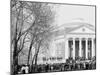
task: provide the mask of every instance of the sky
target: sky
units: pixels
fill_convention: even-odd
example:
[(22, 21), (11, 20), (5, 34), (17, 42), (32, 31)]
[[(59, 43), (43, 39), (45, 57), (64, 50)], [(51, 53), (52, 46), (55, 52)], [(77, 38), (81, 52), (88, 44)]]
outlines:
[(93, 6), (86, 6), (72, 5), (60, 5), (58, 4), (55, 8), (56, 12), (56, 16), (55, 21), (56, 25), (59, 25), (57, 26), (62, 25), (67, 23), (78, 22), (83, 22), (88, 23), (94, 26), (95, 26), (95, 7)]

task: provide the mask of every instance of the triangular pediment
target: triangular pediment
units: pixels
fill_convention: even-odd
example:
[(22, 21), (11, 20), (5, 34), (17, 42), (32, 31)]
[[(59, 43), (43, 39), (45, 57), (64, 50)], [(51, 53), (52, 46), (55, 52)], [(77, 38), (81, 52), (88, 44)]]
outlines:
[(78, 27), (77, 27), (70, 30), (69, 33), (78, 33), (85, 34), (86, 33), (95, 34), (95, 30), (92, 28), (85, 25), (83, 25)]

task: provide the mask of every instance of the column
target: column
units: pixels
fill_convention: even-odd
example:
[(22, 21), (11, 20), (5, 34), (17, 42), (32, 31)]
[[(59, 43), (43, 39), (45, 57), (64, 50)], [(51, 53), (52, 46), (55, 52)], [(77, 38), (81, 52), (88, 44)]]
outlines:
[(73, 37), (73, 59), (75, 59), (75, 39)]
[(92, 39), (92, 57), (96, 56), (95, 55), (95, 45), (94, 47), (95, 43), (94, 45), (94, 39)]
[(85, 50), (86, 59), (88, 59), (88, 39), (86, 39), (86, 44), (85, 42), (86, 46), (86, 50), (85, 48), (86, 52)]
[(66, 39), (65, 44), (65, 58), (68, 59), (69, 57), (69, 46), (68, 39)]
[(79, 56), (82, 57), (82, 41), (83, 40), (79, 39)]

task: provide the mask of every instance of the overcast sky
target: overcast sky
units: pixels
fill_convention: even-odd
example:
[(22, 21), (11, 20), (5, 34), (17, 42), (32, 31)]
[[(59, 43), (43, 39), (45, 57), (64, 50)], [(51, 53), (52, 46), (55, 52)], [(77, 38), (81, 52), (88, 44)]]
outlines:
[(55, 23), (58, 25), (62, 25), (67, 23), (76, 22), (83, 22), (91, 24), (95, 26), (95, 7), (91, 6), (86, 6), (72, 5), (59, 5), (59, 3), (55, 9), (56, 9), (56, 19)]

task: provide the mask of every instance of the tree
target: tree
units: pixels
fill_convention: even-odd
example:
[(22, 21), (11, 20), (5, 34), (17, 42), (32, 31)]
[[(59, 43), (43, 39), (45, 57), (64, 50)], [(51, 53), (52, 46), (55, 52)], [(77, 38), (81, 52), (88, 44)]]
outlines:
[(26, 4), (28, 3), (22, 1), (16, 0), (11, 0), (11, 46), (12, 52), (11, 50), (12, 56), (11, 57), (12, 61), (11, 65), (12, 64), (11, 68), (12, 66), (11, 70), (12, 68), (12, 75), (16, 74), (17, 72), (18, 61), (18, 57), (19, 53), (23, 50), (24, 46), (24, 45), (26, 42), (25, 43), (26, 36), (27, 36), (29, 31), (32, 27), (33, 25), (33, 21), (32, 23), (33, 19), (32, 15), (33, 17), (33, 13), (30, 8), (29, 10), (30, 7)]
[(52, 10), (51, 5), (47, 3), (41, 3), (37, 2), (39, 3), (35, 2), (37, 3), (33, 2), (35, 3), (30, 4), (30, 6), (32, 10), (34, 13), (34, 25), (30, 31), (31, 36), (31, 40), (29, 48), (28, 61), (27, 63), (29, 66), (30, 54), (33, 46), (35, 49), (35, 53), (32, 61), (32, 65), (35, 60), (35, 66), (37, 63), (37, 59), (39, 51), (41, 46), (43, 46), (44, 39), (46, 42), (46, 38), (47, 40), (49, 36), (50, 37), (51, 30), (53, 29), (52, 22), (53, 24), (54, 18), (54, 14), (55, 14)]
[(39, 3), (33, 2), (27, 2), (16, 0), (12, 0), (11, 3), (11, 40), (12, 56), (12, 75), (16, 74), (17, 72), (18, 61), (18, 57), (21, 52), (23, 52), (24, 47), (25, 49), (25, 45), (28, 41), (29, 45), (28, 43), (29, 48), (27, 48), (28, 50), (28, 59), (27, 64), (29, 64), (30, 56), (30, 54), (33, 46), (35, 48), (35, 52), (32, 63), (34, 60), (36, 65), (37, 63), (37, 59), (40, 48), (42, 46), (43, 40), (47, 39), (45, 35), (48, 35), (50, 32), (52, 28), (52, 23), (54, 20), (54, 14), (51, 9), (51, 5), (47, 3), (41, 3), (37, 2)]

